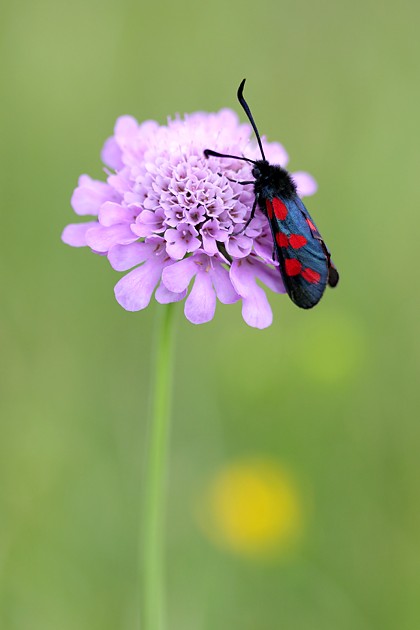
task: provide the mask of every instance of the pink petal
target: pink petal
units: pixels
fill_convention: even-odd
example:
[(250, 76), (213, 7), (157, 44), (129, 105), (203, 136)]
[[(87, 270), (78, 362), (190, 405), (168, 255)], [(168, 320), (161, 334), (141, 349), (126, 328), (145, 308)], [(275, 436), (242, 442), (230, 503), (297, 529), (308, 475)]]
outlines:
[(149, 210), (143, 210), (136, 218), (136, 223), (131, 226), (132, 231), (140, 237), (146, 237), (156, 232), (164, 232), (165, 226), (163, 225), (164, 215), (162, 211), (153, 212)]
[(243, 234), (236, 236), (231, 236), (227, 242), (226, 247), (227, 252), (234, 258), (242, 258), (248, 256), (252, 250), (253, 242), (252, 240)]
[(270, 163), (279, 165), (285, 167), (289, 161), (289, 157), (285, 149), (281, 144), (276, 142), (270, 143), (265, 143), (265, 152), (267, 159)]
[(155, 246), (152, 244), (136, 242), (124, 245), (116, 245), (112, 246), (108, 253), (108, 258), (112, 267), (118, 271), (125, 271), (147, 260), (151, 254)]
[(318, 188), (317, 182), (315, 180), (309, 173), (303, 172), (292, 172), (292, 177), (297, 187), (297, 194), (301, 197), (309, 196), (315, 194)]
[(148, 306), (153, 292), (160, 278), (162, 267), (150, 260), (130, 272), (117, 283), (114, 290), (117, 301), (126, 311), (136, 311), (141, 310)]
[(186, 301), (184, 311), (187, 318), (191, 323), (196, 324), (206, 323), (212, 319), (214, 315), (216, 306), (216, 296), (211, 281), (210, 276), (208, 272), (203, 271), (197, 274), (193, 287)]
[(121, 150), (118, 146), (114, 137), (109, 137), (105, 142), (101, 154), (101, 158), (103, 163), (109, 167), (115, 170), (120, 170), (123, 166), (121, 159)]
[(277, 293), (286, 293), (286, 290), (284, 286), (279, 268), (272, 268), (255, 260), (254, 264), (255, 270), (255, 275), (268, 287), (273, 291)]
[(193, 237), (189, 242), (187, 251), (188, 253), (192, 253), (196, 251), (196, 250), (200, 248), (201, 244), (199, 239), (195, 237)]
[(78, 247), (87, 246), (86, 239), (86, 232), (90, 229), (98, 225), (96, 221), (94, 222), (90, 222), (75, 224), (70, 224), (64, 228), (62, 233), (61, 238), (63, 242), (74, 247)]
[(126, 195), (131, 193), (131, 189), (133, 184), (132, 180), (130, 178), (130, 172), (128, 168), (122, 168), (118, 173), (109, 175), (107, 180), (110, 186), (118, 192), (124, 199)]
[(271, 325), (272, 321), (272, 312), (264, 291), (256, 284), (255, 277), (255, 269), (252, 263), (247, 260), (242, 260), (238, 261), (234, 260), (230, 272), (230, 277), (233, 285), (236, 290), (243, 299), (242, 312), (243, 317), (246, 323), (250, 326), (261, 329), (265, 328)]
[(273, 318), (272, 311), (264, 291), (256, 285), (254, 291), (250, 293), (248, 297), (243, 298), (242, 315), (244, 320), (249, 326), (261, 329), (269, 327), (272, 323)]
[(122, 140), (130, 139), (137, 134), (139, 127), (137, 120), (133, 117), (128, 115), (124, 115), (119, 117), (116, 122), (114, 130), (115, 137), (119, 146)]
[(218, 251), (218, 247), (216, 241), (213, 237), (211, 237), (204, 233), (202, 236), (203, 244), (203, 248), (206, 253), (210, 255), (215, 255)]
[(234, 288), (230, 279), (228, 270), (224, 268), (221, 264), (214, 262), (211, 272), (211, 277), (216, 293), (217, 297), (221, 303), (226, 304), (233, 303), (240, 299)]
[(183, 299), (186, 295), (186, 291), (179, 293), (175, 293), (167, 289), (163, 283), (161, 283), (156, 290), (155, 295), (155, 299), (161, 304), (165, 304), (179, 301)]
[(164, 235), (165, 240), (167, 241), (166, 250), (169, 256), (174, 259), (178, 260), (183, 259), (188, 249), (188, 245), (186, 241), (182, 239), (180, 233), (175, 229), (167, 229)]
[(262, 258), (266, 261), (271, 264), (275, 264), (275, 258), (273, 261), (273, 242), (271, 233), (269, 237), (262, 236), (264, 237), (259, 238), (254, 241), (254, 251), (256, 255)]
[(162, 280), (167, 289), (173, 292), (178, 293), (186, 290), (191, 280), (198, 270), (197, 265), (193, 257), (190, 257), (167, 266), (162, 273)]
[(121, 224), (108, 227), (101, 226), (90, 229), (86, 235), (86, 241), (89, 246), (96, 251), (101, 252), (108, 252), (113, 245), (118, 244), (127, 244), (135, 241), (139, 238), (132, 233), (128, 224)]
[(255, 284), (253, 271), (250, 264), (246, 258), (241, 260), (233, 260), (230, 270), (230, 278), (235, 289), (241, 297), (247, 296), (253, 284)]
[(105, 202), (101, 207), (99, 211), (98, 218), (100, 224), (106, 227), (122, 223), (129, 223), (135, 220), (137, 213), (134, 208), (125, 207), (113, 202)]
[(82, 175), (79, 179), (79, 185), (74, 191), (71, 200), (71, 204), (75, 212), (79, 215), (97, 215), (102, 204), (107, 201), (119, 201), (119, 195), (106, 183), (100, 181), (94, 180), (87, 175)]

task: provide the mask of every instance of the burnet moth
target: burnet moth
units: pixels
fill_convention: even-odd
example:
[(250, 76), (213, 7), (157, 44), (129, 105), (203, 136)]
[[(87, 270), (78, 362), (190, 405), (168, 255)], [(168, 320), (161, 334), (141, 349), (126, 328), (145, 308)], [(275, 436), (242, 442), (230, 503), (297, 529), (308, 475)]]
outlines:
[(299, 307), (306, 309), (312, 308), (320, 301), (327, 284), (331, 287), (335, 287), (340, 277), (331, 259), (331, 255), (305, 206), (297, 194), (296, 185), (288, 171), (277, 165), (271, 164), (266, 160), (260, 136), (249, 107), (243, 96), (245, 78), (238, 88), (237, 97), (251, 124), (257, 139), (262, 159), (254, 161), (248, 158), (222, 154), (209, 149), (204, 150), (205, 157), (209, 156), (242, 160), (253, 164), (252, 171), (253, 180), (239, 183), (254, 185), (255, 199), (249, 220), (242, 230), (243, 232), (254, 217), (257, 205), (268, 219), (271, 229), (274, 245), (274, 252), (277, 258), (284, 285), (291, 300)]

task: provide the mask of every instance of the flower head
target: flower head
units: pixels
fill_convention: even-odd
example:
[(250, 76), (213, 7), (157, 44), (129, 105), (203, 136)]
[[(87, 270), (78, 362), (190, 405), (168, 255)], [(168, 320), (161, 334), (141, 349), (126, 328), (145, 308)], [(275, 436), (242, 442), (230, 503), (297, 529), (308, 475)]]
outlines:
[[(128, 272), (115, 286), (116, 299), (126, 310), (135, 311), (146, 308), (154, 292), (157, 302), (164, 303), (185, 299), (185, 315), (193, 324), (205, 323), (213, 318), (217, 299), (226, 305), (241, 300), (243, 317), (249, 325), (263, 329), (271, 324), (272, 313), (264, 291), (257, 283), (257, 279), (279, 294), (285, 291), (272, 255), (273, 243), (267, 220), (259, 210), (244, 231), (255, 198), (252, 185), (241, 185), (238, 181), (250, 179), (250, 165), (235, 159), (205, 158), (203, 152), (209, 146), (219, 152), (241, 154), (258, 159), (257, 145), (250, 140), (251, 128), (249, 124), (240, 124), (235, 112), (225, 109), (215, 114), (197, 113), (172, 120), (162, 127), (152, 120), (139, 124), (133, 117), (125, 116), (118, 119), (113, 136), (106, 141), (102, 153), (107, 175), (106, 183), (82, 175), (71, 199), (73, 210), (80, 216), (91, 215), (95, 220), (68, 225), (62, 235), (63, 242), (76, 247), (88, 245), (94, 253), (106, 254), (114, 270)], [(285, 166), (289, 158), (280, 143), (265, 143), (265, 152), (269, 161)], [(297, 172), (294, 176), (300, 196), (315, 193), (316, 185), (311, 175)]]

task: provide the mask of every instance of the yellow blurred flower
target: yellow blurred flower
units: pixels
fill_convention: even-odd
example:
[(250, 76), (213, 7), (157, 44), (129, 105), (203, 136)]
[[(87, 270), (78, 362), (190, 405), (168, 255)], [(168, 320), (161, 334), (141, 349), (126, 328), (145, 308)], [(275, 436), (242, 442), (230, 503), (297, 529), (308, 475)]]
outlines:
[(198, 516), (201, 527), (206, 535), (214, 542), (237, 553), (256, 556), (271, 556), (290, 548), (300, 536), (302, 527), (302, 510), (300, 494), (292, 477), (273, 460), (260, 458), (235, 462), (220, 470), (210, 482), (199, 502)]

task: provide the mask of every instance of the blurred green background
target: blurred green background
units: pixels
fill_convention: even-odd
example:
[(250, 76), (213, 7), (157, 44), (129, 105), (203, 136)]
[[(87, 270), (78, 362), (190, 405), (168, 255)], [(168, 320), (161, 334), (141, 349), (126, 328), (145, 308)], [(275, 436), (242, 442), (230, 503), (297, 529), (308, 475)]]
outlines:
[[(247, 96), (262, 134), (284, 143), (291, 157), (290, 169), (310, 171), (319, 182), (319, 192), (308, 203), (341, 271), (341, 284), (312, 312), (299, 311), (286, 297), (270, 295), (275, 318), (270, 330), (251, 330), (242, 321), (239, 305), (218, 308), (214, 322), (197, 328), (186, 321), (179, 307), (174, 411), (167, 516), (169, 630), (417, 630), (420, 626), (419, 365), (418, 222), (419, 4), (413, 1), (291, 2), (173, 2), (6, 0), (1, 8), (1, 101), (2, 303), (0, 311), (1, 364), (0, 515), (0, 626), (2, 630), (130, 630), (137, 627), (137, 540), (146, 434), (152, 334), (158, 304), (136, 315), (124, 312), (112, 296), (118, 276), (103, 258), (61, 244), (60, 230), (75, 218), (68, 203), (80, 173), (102, 178), (99, 151), (121, 113), (164, 122), (169, 114), (231, 107), (240, 111), (234, 94), (240, 80), (247, 76)], [(231, 462), (252, 456), (270, 458), (291, 471), (300, 489), (304, 530), (295, 549), (270, 559), (241, 555), (208, 539), (195, 514), (210, 479)]]

